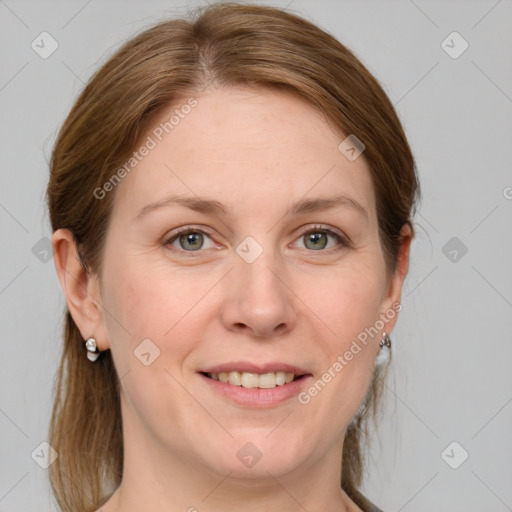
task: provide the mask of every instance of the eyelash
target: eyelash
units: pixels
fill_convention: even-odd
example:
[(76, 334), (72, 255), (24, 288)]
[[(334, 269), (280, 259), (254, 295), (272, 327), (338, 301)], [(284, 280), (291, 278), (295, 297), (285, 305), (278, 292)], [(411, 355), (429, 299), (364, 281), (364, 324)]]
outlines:
[[(321, 233), (329, 235), (336, 238), (339, 244), (338, 246), (330, 249), (319, 249), (318, 251), (306, 249), (308, 252), (315, 253), (315, 252), (327, 254), (331, 254), (340, 250), (343, 248), (351, 248), (352, 246), (348, 239), (339, 233), (331, 229), (323, 227), (319, 225), (315, 225), (301, 231), (296, 240), (297, 240), (306, 235), (312, 233)], [(206, 235), (211, 238), (212, 234), (209, 232), (202, 229), (195, 228), (191, 226), (187, 226), (178, 230), (170, 237), (166, 239), (163, 243), (164, 246), (169, 246), (182, 235), (192, 233), (200, 233)], [(179, 248), (172, 247), (171, 250), (183, 253), (189, 253), (189, 257), (194, 257), (194, 253), (203, 252), (202, 248), (195, 251), (189, 251)]]

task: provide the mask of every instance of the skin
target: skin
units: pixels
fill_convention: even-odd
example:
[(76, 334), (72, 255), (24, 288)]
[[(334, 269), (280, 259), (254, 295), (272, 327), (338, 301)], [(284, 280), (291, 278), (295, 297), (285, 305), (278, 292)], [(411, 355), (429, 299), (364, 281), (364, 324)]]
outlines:
[[(353, 340), (400, 300), (403, 281), (407, 273), (411, 235), (405, 225), (396, 273), (388, 276), (379, 239), (373, 185), (364, 155), (350, 162), (337, 148), (346, 135), (335, 132), (309, 103), (285, 93), (262, 90), (216, 88), (195, 97), (199, 104), (116, 186), (113, 214), (108, 228), (101, 275), (85, 273), (78, 262), (70, 231), (56, 230), (53, 239), (56, 267), (71, 312), (84, 339), (94, 335), (100, 350), (111, 350), (120, 380), (125, 453), (125, 467), (121, 486), (100, 510), (104, 512), (150, 510), (244, 511), (360, 510), (339, 487), (344, 433), (367, 392), (382, 330), (305, 406), (295, 397), (271, 408), (257, 409), (240, 406), (212, 391), (196, 372), (206, 367), (235, 360), (260, 362), (281, 361), (303, 367), (317, 379), (350, 347)], [(173, 194), (221, 201), (231, 213), (225, 217), (196, 212), (179, 205), (160, 207), (137, 219), (140, 210)], [(339, 206), (323, 211), (291, 215), (288, 210), (298, 199), (347, 195), (365, 208), (367, 218), (352, 207)], [(264, 251), (253, 263), (246, 263), (235, 250), (247, 236), (253, 237)], [(133, 353), (143, 339), (150, 339), (160, 349), (160, 355), (147, 367)], [(254, 443), (263, 456), (249, 469), (235, 455), (246, 442)], [(186, 236), (167, 243), (177, 228), (191, 225), (207, 234), (188, 246)], [(329, 227), (349, 239), (349, 247), (332, 235), (321, 237), (315, 246), (301, 229), (318, 233)], [(389, 334), (396, 323), (397, 315), (382, 328)], [(154, 125), (170, 117), (171, 108)]]

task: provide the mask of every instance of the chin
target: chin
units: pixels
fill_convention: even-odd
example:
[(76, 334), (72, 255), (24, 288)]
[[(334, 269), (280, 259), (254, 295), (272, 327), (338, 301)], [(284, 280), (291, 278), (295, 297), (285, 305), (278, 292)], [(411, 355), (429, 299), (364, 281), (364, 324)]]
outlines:
[[(295, 444), (289, 437), (270, 434), (271, 429), (251, 436), (236, 436), (224, 443), (217, 443), (218, 449), (205, 454), (203, 465), (209, 466), (212, 470), (223, 475), (230, 474), (230, 478), (239, 478), (243, 480), (267, 480), (272, 477), (277, 478), (291, 473), (299, 468), (308, 457), (304, 450), (304, 438), (298, 439)], [(219, 449), (223, 453), (218, 453)]]

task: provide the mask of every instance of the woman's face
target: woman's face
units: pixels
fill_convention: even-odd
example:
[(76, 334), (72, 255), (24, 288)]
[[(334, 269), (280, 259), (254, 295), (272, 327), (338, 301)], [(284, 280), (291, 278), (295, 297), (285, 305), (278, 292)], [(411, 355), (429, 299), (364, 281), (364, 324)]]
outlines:
[[(302, 100), (284, 93), (236, 88), (216, 90), (179, 101), (156, 121), (142, 140), (136, 164), (116, 187), (113, 211), (107, 235), (99, 290), (104, 314), (95, 332), (101, 350), (110, 347), (120, 379), (126, 449), (133, 458), (149, 457), (154, 461), (185, 460), (190, 467), (233, 476), (266, 477), (297, 473), (328, 457), (338, 469), (344, 433), (367, 393), (382, 331), (390, 332), (395, 322), (404, 272), (387, 279), (382, 248), (379, 241), (374, 192), (364, 155), (353, 160), (337, 148), (345, 137), (331, 131), (321, 115)], [(291, 384), (282, 384), (281, 372), (307, 374)], [(217, 373), (224, 370), (231, 384), (209, 378), (204, 372)], [(239, 376), (245, 385), (236, 386)]]

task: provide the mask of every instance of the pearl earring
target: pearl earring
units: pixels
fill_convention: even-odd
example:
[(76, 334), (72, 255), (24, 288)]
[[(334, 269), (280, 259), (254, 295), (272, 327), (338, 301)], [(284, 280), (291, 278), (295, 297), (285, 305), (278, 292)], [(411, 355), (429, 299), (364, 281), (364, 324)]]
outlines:
[(91, 337), (85, 342), (85, 346), (87, 351), (87, 357), (89, 361), (93, 362), (97, 360), (100, 355), (100, 353), (98, 349), (96, 344), (96, 340), (92, 337)]
[(383, 331), (383, 336), (380, 342), (379, 347), (380, 345), (380, 350), (376, 358), (375, 363), (377, 365), (384, 365), (388, 363), (390, 359), (391, 345), (391, 341), (388, 335)]

